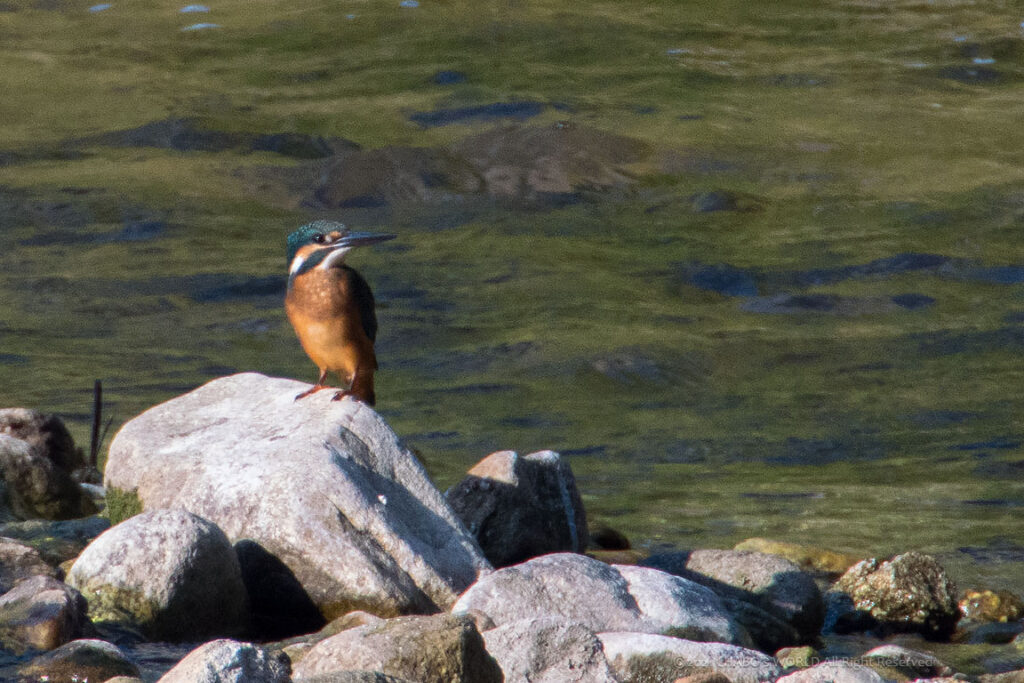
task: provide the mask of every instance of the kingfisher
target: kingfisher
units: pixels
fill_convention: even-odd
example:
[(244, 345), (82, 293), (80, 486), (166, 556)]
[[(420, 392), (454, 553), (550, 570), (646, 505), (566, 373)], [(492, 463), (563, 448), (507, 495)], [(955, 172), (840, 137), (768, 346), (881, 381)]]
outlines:
[(375, 405), (373, 375), (378, 366), (374, 350), (377, 328), (374, 296), (366, 280), (343, 261), (353, 248), (393, 239), (397, 235), (354, 232), (340, 222), (318, 220), (303, 226), (289, 235), (287, 241), (289, 271), (285, 310), (304, 350), (320, 371), (319, 378), (312, 388), (296, 396), (297, 400), (324, 389), (328, 372), (336, 372), (345, 388), (333, 395), (332, 401), (351, 396), (369, 405)]

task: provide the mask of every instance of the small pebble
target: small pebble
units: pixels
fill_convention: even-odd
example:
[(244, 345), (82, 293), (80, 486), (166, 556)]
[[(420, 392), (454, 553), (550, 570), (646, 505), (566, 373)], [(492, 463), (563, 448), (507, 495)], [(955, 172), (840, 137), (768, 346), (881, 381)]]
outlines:
[(94, 13), (102, 12), (111, 8), (113, 4), (107, 3), (101, 3), (103, 4), (98, 4), (90, 7), (88, 11)]

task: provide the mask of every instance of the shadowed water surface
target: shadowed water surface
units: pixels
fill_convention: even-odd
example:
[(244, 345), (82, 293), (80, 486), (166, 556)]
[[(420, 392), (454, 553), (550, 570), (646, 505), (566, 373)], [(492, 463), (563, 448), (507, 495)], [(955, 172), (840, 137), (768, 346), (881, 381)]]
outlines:
[(914, 549), (940, 554), (961, 584), (1024, 590), (1017, 538), (1023, 481), (1024, 165), (1017, 103), (1024, 97), (1020, 13), (1006, 4), (893, 2), (517, 3), (293, 3), (287, 8), (228, 0), (216, 6), (217, 30), (190, 31), (178, 5), (113, 6), (99, 13), (71, 1), (13, 5), (4, 14), (0, 160), (0, 388), (2, 403), (60, 413), (85, 444), (93, 379), (101, 378), (115, 425), (216, 375), (244, 370), (315, 379), (283, 315), (284, 235), (313, 217), (329, 217), (400, 236), (349, 258), (375, 288), (380, 322), (378, 407), (445, 489), (492, 449), (558, 449), (570, 459), (591, 517), (623, 530), (640, 549), (726, 547), (753, 535), (817, 544), (868, 556)]

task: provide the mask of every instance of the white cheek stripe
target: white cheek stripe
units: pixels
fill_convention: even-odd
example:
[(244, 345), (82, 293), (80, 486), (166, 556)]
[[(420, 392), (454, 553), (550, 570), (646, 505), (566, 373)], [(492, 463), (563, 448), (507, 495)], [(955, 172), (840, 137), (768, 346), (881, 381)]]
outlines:
[(340, 262), (351, 249), (351, 247), (339, 247), (334, 250), (325, 257), (317, 267), (317, 268), (326, 270), (332, 267), (335, 263)]
[(289, 276), (293, 275), (300, 269), (306, 258), (302, 256), (296, 256), (293, 260), (291, 266), (289, 270)]

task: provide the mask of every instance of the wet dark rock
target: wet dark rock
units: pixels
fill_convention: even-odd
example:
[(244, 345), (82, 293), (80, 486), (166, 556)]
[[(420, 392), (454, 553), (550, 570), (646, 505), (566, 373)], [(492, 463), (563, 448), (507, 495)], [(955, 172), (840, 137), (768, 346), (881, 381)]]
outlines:
[(445, 497), (449, 505), (476, 539), (488, 560), (496, 567), (508, 566), (543, 554), (566, 551), (583, 552), (587, 541), (587, 522), (581, 498), (568, 463), (553, 451), (542, 451), (521, 457), (513, 451), (502, 451), (490, 455), (472, 468), (464, 479), (446, 492)]
[[(6, 496), (14, 518), (27, 519), (37, 518), (58, 520), (82, 517), (95, 513), (97, 509), (90, 498), (72, 478), (71, 472), (52, 460), (44, 447), (33, 447), (28, 442), (0, 433), (0, 468), (6, 488)], [(66, 453), (58, 453), (54, 456), (66, 460), (74, 457)]]
[[(642, 562), (644, 566), (654, 567), (705, 585), (724, 597), (749, 603), (792, 626), (806, 643), (817, 637), (824, 619), (824, 605), (821, 593), (812, 576), (804, 572), (795, 564), (779, 556), (749, 551), (717, 550), (696, 550), (688, 553), (670, 553), (651, 556)], [(791, 646), (804, 643), (784, 643)]]
[(832, 590), (848, 596), (856, 613), (861, 613), (877, 622), (877, 629), (886, 632), (915, 632), (934, 640), (946, 640), (954, 631), (959, 615), (954, 586), (943, 569), (933, 557), (915, 552), (910, 552), (883, 562), (877, 559), (865, 560), (852, 567), (837, 581)]
[(512, 119), (524, 121), (542, 114), (545, 107), (543, 103), (531, 101), (513, 101), (452, 108), (445, 108), (427, 112), (416, 112), (410, 115), (409, 119), (424, 128), (438, 127), (458, 123), (475, 123), (505, 119)]
[(145, 512), (120, 523), (101, 535), (83, 551), (68, 573), (68, 583), (82, 592), (89, 602), (90, 617), (97, 622), (125, 623), (156, 639), (174, 642), (237, 634), (248, 628), (248, 600), (236, 554), (224, 533), (213, 524), (182, 509)]
[(295, 678), (302, 679), (326, 673), (346, 671), (374, 671), (420, 683), (501, 683), (503, 676), (500, 668), (487, 651), (482, 637), (471, 620), (446, 614), (439, 615), (398, 617), (383, 622), (349, 629), (318, 643), (294, 666)]
[(116, 676), (139, 676), (139, 670), (121, 649), (114, 645), (100, 640), (85, 639), (72, 641), (34, 659), (19, 669), (20, 674), (33, 680), (44, 680), (48, 683), (79, 683), (83, 681), (105, 681)]
[(32, 649), (39, 650), (52, 650), (72, 640), (83, 637), (91, 627), (86, 615), (87, 603), (79, 592), (53, 577), (38, 575), (21, 582), (14, 588), (0, 596), (0, 644), (4, 649), (19, 653)]

